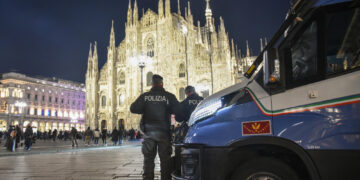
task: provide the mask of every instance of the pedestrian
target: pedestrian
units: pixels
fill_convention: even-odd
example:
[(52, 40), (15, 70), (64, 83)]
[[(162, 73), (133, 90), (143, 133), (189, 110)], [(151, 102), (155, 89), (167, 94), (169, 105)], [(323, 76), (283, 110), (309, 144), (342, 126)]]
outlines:
[(107, 137), (107, 129), (102, 129), (102, 133), (101, 134), (104, 147), (105, 145), (106, 147), (107, 141), (106, 143)]
[(22, 138), (22, 133), (20, 132), (22, 132), (19, 126), (20, 125), (16, 125), (15, 127), (16, 133), (15, 149), (18, 148), (18, 142), (19, 144)]
[(73, 148), (76, 144), (76, 147), (78, 147), (77, 137), (77, 133), (78, 133), (76, 128), (74, 127), (72, 127), (71, 134), (72, 142), (72, 146)]
[(130, 140), (134, 140), (135, 138), (135, 131), (132, 127), (129, 132), (130, 138)]
[(53, 132), (53, 136), (52, 136), (54, 143), (56, 141), (57, 135), (57, 130), (56, 128)]
[(94, 132), (94, 143), (97, 147), (98, 143), (100, 136), (100, 132), (98, 128), (96, 128)]
[(123, 141), (124, 131), (124, 127), (122, 123), (120, 123), (118, 132), (119, 138), (118, 137), (119, 141), (119, 145), (122, 145)]
[(92, 133), (90, 128), (89, 126), (85, 132), (85, 143), (88, 145), (90, 145), (90, 140)]
[(111, 134), (114, 147), (115, 146), (116, 146), (118, 141), (119, 135), (119, 133), (117, 129), (115, 128), (117, 127), (115, 127), (112, 132)]
[(48, 134), (47, 140), (48, 138), (50, 140), (52, 138), (52, 134), (53, 134), (51, 130), (52, 129), (49, 129)]
[(10, 127), (7, 134), (8, 134), (7, 141), (6, 146), (7, 144), (7, 150), (10, 151), (14, 152), (15, 151), (16, 141), (16, 130), (14, 126), (10, 126)]
[(30, 122), (26, 127), (25, 134), (24, 132), (25, 142), (25, 149), (29, 151), (30, 151), (30, 150), (32, 143), (33, 132)]
[(142, 145), (142, 152), (144, 156), (143, 177), (144, 180), (154, 180), (154, 166), (155, 168), (154, 160), (158, 152), (160, 158), (161, 176), (161, 180), (167, 180), (171, 179), (170, 173), (170, 159), (172, 151), (170, 136), (171, 114), (176, 114), (179, 103), (174, 94), (167, 92), (163, 87), (163, 78), (160, 76), (155, 74), (152, 78), (152, 87), (150, 91), (140, 95), (131, 105), (130, 110), (132, 113), (141, 114), (142, 116), (140, 126), (141, 130), (144, 134), (144, 139)]
[(192, 86), (187, 86), (185, 89), (186, 99), (180, 103), (180, 108), (181, 110), (177, 113), (176, 114), (176, 121), (181, 123), (181, 125), (175, 129), (174, 128), (175, 133), (174, 142), (177, 143), (182, 143), (186, 134), (187, 134), (188, 128), (187, 122), (188, 122), (192, 113), (200, 102), (204, 99), (203, 97), (199, 96), (196, 92), (194, 87)]
[[(65, 142), (68, 138), (69, 140), (69, 131), (66, 130), (64, 133), (64, 140)], [(73, 128), (74, 128), (74, 127), (73, 126)]]

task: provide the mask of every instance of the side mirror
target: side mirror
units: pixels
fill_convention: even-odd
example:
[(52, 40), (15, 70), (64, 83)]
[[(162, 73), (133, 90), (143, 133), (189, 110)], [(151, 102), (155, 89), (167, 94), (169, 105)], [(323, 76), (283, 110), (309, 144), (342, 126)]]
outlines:
[(280, 80), (280, 63), (278, 59), (277, 50), (276, 48), (272, 48), (264, 52), (263, 57), (264, 66), (263, 64), (264, 84), (267, 86), (272, 86), (278, 84)]

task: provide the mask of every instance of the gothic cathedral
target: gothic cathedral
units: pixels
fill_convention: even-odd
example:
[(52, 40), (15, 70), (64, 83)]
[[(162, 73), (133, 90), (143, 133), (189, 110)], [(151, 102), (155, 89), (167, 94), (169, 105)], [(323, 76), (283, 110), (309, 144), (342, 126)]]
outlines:
[(98, 128), (111, 130), (123, 123), (126, 129), (138, 128), (140, 116), (131, 114), (129, 110), (130, 104), (143, 92), (148, 91), (151, 87), (151, 78), (153, 74), (158, 74), (164, 77), (164, 89), (176, 95), (179, 101), (185, 98), (184, 88), (189, 84), (195, 87), (198, 93), (205, 97), (234, 84), (237, 76), (236, 60), (238, 56), (233, 43), (230, 44), (229, 38), (225, 28), (223, 19), (221, 17), (219, 26), (215, 27), (215, 23), (209, 3), (210, 0), (206, 0), (206, 25), (200, 26), (199, 20), (195, 26), (189, 2), (185, 9), (185, 13), (183, 17), (178, 4), (178, 13), (171, 13), (170, 0), (165, 0), (165, 7), (163, 0), (159, 0), (158, 13), (148, 9), (140, 19), (136, 0), (133, 6), (130, 0), (125, 28), (126, 35), (124, 40), (116, 47), (115, 40), (114, 25), (111, 29), (106, 64), (98, 71), (98, 64), (97, 43), (90, 47), (86, 77), (86, 126), (92, 129)]

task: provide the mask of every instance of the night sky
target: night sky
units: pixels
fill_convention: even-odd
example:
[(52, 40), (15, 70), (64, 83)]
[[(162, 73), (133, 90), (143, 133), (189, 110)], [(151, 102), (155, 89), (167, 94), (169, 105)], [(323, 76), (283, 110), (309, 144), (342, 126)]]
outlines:
[[(38, 75), (48, 77), (56, 77), (81, 82), (85, 82), (85, 76), (90, 42), (98, 41), (99, 64), (100, 68), (106, 62), (106, 48), (109, 43), (109, 37), (111, 25), (111, 20), (115, 20), (115, 27), (116, 45), (118, 45), (124, 37), (125, 26), (128, 4), (129, 0), (0, 0), (0, 73), (14, 71), (32, 76)], [(226, 28), (229, 33), (230, 38), (234, 38), (235, 42), (244, 52), (247, 39), (253, 53), (257, 54), (260, 48), (259, 39), (266, 36), (269, 40), (283, 21), (290, 5), (289, 0), (211, 0), (211, 7), (217, 24), (221, 15), (224, 19)], [(200, 20), (202, 27), (205, 22), (204, 14), (205, 8), (205, 0), (190, 0), (194, 21)], [(140, 16), (142, 15), (142, 8), (149, 8), (157, 12), (158, 0), (138, 0)], [(177, 12), (177, 0), (171, 0), (172, 11)], [(187, 1), (181, 0), (183, 14)]]

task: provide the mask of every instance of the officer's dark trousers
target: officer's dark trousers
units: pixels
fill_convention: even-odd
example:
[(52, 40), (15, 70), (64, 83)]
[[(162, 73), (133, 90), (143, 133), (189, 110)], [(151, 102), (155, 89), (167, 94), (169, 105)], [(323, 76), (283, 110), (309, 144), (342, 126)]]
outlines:
[(168, 136), (157, 137), (145, 136), (142, 145), (142, 152), (144, 156), (144, 164), (143, 171), (144, 169), (143, 179), (146, 180), (153, 180), (154, 178), (154, 169), (155, 165), (154, 160), (156, 156), (157, 152), (158, 152), (160, 159), (161, 176), (161, 180), (170, 180), (171, 178), (170, 165), (170, 161), (172, 149), (170, 141), (170, 137)]

